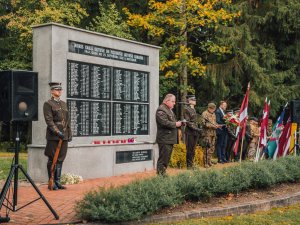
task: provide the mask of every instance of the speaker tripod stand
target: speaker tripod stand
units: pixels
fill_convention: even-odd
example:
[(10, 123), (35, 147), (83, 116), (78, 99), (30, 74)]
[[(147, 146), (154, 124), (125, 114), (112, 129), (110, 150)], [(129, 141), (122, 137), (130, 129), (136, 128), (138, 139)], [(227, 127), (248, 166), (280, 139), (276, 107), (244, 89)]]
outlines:
[[(0, 223), (7, 222), (10, 220), (8, 212), (10, 211), (15, 212), (35, 202), (41, 198), (57, 220), (60, 218), (59, 217), (55, 211), (51, 206), (44, 196), (40, 191), (23, 167), (19, 162), (20, 139), (19, 130), (19, 125), (17, 121), (16, 123), (16, 128), (15, 151), (14, 162), (11, 166), (11, 168), (0, 195), (0, 212), (2, 207), (3, 206), (7, 208), (6, 216), (4, 217), (0, 217)], [(36, 199), (18, 208), (17, 209), (18, 191), (18, 172), (20, 169), (21, 171), (33, 187), (40, 197)], [(13, 180), (13, 190), (12, 203), (11, 201), (7, 195), (9, 191), (11, 185)], [(5, 205), (4, 203), (5, 199), (7, 204)]]

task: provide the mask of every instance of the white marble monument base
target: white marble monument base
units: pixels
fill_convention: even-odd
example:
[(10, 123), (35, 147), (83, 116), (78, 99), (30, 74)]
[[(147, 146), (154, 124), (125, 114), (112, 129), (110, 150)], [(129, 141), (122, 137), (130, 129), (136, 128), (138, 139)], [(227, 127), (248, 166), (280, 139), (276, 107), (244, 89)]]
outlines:
[[(128, 173), (141, 172), (155, 169), (158, 156), (158, 148), (157, 144), (149, 143), (120, 144), (104, 145), (96, 145), (92, 144), (82, 145), (73, 145), (69, 143), (68, 153), (63, 165), (63, 169), (62, 173), (70, 173), (81, 176), (85, 179), (106, 177), (124, 174)], [(46, 167), (48, 158), (44, 154), (45, 145), (31, 145), (28, 149), (28, 172), (33, 180), (37, 182), (44, 182), (48, 181), (47, 169)], [(152, 160), (116, 164), (116, 152), (129, 151), (147, 150), (152, 148)]]

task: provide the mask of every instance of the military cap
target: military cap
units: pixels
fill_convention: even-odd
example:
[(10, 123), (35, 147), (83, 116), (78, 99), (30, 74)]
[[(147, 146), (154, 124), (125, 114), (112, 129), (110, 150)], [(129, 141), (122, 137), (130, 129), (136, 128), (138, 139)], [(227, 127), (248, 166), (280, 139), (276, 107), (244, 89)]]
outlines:
[(60, 82), (49, 82), (50, 89), (53, 90), (53, 89), (58, 90), (62, 90), (62, 87)]
[(196, 99), (195, 95), (187, 95), (187, 100), (191, 100), (196, 101)]
[(212, 103), (208, 103), (208, 108), (216, 108), (216, 107), (215, 103), (211, 102)]

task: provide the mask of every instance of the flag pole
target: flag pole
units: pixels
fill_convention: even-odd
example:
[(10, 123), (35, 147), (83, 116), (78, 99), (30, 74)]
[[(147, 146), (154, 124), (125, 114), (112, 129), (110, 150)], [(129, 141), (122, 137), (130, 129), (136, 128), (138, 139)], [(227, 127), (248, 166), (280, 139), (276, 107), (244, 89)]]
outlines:
[(239, 161), (241, 164), (242, 159), (243, 147), (244, 137), (242, 137), (241, 148), (240, 153), (240, 157)]
[(255, 160), (253, 161), (258, 162), (260, 153), (260, 146), (259, 148), (260, 141), (260, 137), (259, 137), (257, 146)]

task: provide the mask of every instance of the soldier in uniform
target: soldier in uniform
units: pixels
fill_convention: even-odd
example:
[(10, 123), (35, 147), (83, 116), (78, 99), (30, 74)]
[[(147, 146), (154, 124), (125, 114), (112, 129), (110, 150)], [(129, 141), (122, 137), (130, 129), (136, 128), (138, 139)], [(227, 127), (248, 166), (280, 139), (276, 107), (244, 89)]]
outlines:
[(201, 120), (202, 120), (203, 132), (205, 144), (204, 158), (204, 162), (206, 168), (212, 166), (211, 159), (213, 154), (215, 150), (216, 133), (216, 129), (220, 128), (221, 126), (216, 124), (216, 118), (215, 114), (216, 106), (213, 102), (208, 104), (208, 109), (202, 113)]
[(72, 135), (70, 127), (70, 119), (67, 104), (63, 101), (60, 98), (62, 91), (61, 83), (55, 82), (50, 82), (49, 84), (51, 91), (51, 99), (50, 99), (44, 103), (43, 110), (45, 121), (47, 125), (46, 135), (47, 143), (44, 154), (48, 157), (47, 168), (49, 180), (51, 176), (51, 168), (56, 148), (60, 139), (63, 140), (59, 154), (55, 169), (54, 178), (54, 183), (53, 190), (62, 189), (66, 189), (60, 182), (61, 175), (62, 169), (62, 165), (67, 153), (68, 142), (72, 140)]
[(251, 134), (252, 138), (249, 144), (248, 157), (249, 160), (253, 161), (256, 153), (258, 142), (260, 134), (260, 128), (258, 123), (258, 119), (254, 117), (251, 117), (249, 121)]
[(182, 121), (176, 121), (176, 117), (172, 110), (176, 102), (176, 97), (172, 94), (167, 94), (164, 99), (162, 104), (158, 108), (156, 112), (157, 133), (156, 142), (158, 143), (159, 151), (159, 157), (157, 163), (157, 175), (165, 175), (169, 162), (174, 144), (178, 143), (178, 135), (177, 128), (182, 126)]
[(199, 136), (201, 130), (198, 128), (197, 119), (197, 114), (195, 108), (194, 108), (196, 104), (196, 97), (193, 95), (187, 96), (187, 100), (189, 105), (184, 108), (184, 118), (186, 121), (185, 135), (186, 147), (186, 158), (187, 168), (189, 169), (193, 167), (193, 162), (195, 153), (195, 149)]

